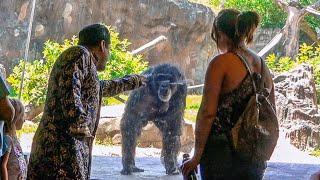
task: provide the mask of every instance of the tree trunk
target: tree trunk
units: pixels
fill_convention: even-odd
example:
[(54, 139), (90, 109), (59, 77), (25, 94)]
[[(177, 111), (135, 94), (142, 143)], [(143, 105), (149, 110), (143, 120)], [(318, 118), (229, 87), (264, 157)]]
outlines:
[[(288, 4), (286, 1), (280, 0), (275, 0), (276, 5), (277, 4), (284, 10), (288, 13), (288, 17), (287, 18), (286, 23), (282, 30), (283, 35), (279, 43), (276, 47), (276, 50), (280, 50), (278, 56), (287, 56), (292, 58), (292, 59), (298, 54), (299, 48), (299, 40), (300, 26), (300, 22), (304, 16), (308, 13), (310, 13), (307, 8), (311, 8), (313, 10), (318, 9), (320, 6), (320, 0), (315, 3), (306, 7), (306, 8), (302, 7), (299, 3), (299, 1), (290, 1)], [(307, 30), (306, 28), (303, 30)]]
[(286, 23), (283, 29), (283, 43), (280, 44), (281, 47), (283, 47), (282, 53), (279, 55), (283, 56), (287, 56), (293, 58), (296, 56), (299, 50), (299, 37), (300, 27), (299, 23), (302, 18), (303, 18), (304, 14), (302, 10), (295, 7), (289, 6), (288, 9), (288, 17), (286, 21)]

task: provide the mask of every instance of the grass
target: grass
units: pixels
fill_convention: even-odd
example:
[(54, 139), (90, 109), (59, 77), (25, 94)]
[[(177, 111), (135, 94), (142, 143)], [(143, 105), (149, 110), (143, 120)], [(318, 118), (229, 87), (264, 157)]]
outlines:
[[(202, 95), (188, 95), (186, 101), (186, 107), (184, 116), (186, 120), (188, 120), (192, 122), (195, 122), (198, 110), (200, 106), (201, 102)], [(123, 103), (114, 98), (104, 98), (103, 101), (103, 105), (118, 105)], [(128, 96), (126, 95), (120, 95), (121, 98), (125, 100), (129, 99), (128, 98)]]
[(186, 101), (186, 107), (184, 117), (187, 121), (188, 120), (190, 121), (195, 123), (198, 110), (200, 107), (202, 96), (200, 95), (188, 95)]
[(110, 138), (106, 138), (103, 140), (99, 140), (95, 138), (94, 143), (95, 145), (99, 145), (112, 146), (113, 144), (112, 142), (112, 138), (108, 137)]
[(320, 157), (320, 147), (317, 148), (310, 153), (310, 155), (318, 157)]
[[(103, 103), (101, 104), (106, 105), (110, 105), (108, 106), (114, 105), (118, 105), (123, 104), (123, 103), (116, 99), (112, 97), (108, 97), (110, 98), (103, 98)], [(128, 99), (128, 95), (124, 95), (122, 94), (120, 95), (119, 96), (119, 97), (126, 101)]]
[(17, 130), (16, 133), (18, 138), (20, 138), (22, 134), (28, 134), (35, 133), (35, 132), (37, 129), (39, 124), (37, 123), (33, 124), (29, 123), (27, 124), (25, 123), (22, 128), (21, 130)]

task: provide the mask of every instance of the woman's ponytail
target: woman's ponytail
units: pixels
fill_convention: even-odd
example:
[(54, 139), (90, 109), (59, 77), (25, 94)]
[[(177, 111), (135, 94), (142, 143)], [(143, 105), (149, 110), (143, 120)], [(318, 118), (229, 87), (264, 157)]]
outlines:
[(246, 43), (251, 43), (253, 39), (253, 34), (258, 25), (260, 21), (260, 17), (259, 16), (256, 12), (252, 11), (247, 11), (240, 13), (237, 17), (237, 21), (235, 27), (236, 31), (236, 35), (238, 38), (246, 41)]

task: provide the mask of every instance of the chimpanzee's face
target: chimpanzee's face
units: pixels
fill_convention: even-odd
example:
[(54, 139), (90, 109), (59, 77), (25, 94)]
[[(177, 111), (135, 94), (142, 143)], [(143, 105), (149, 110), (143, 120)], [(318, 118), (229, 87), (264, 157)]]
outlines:
[(176, 93), (177, 89), (177, 83), (175, 82), (176, 80), (174, 77), (169, 74), (157, 74), (155, 78), (154, 79), (156, 86), (158, 90), (158, 97), (161, 101), (166, 102), (168, 102), (175, 93)]

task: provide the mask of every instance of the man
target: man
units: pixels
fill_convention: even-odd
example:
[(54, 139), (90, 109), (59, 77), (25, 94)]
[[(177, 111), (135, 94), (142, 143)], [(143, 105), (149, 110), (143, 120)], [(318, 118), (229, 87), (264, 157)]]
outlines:
[(93, 139), (96, 132), (100, 115), (101, 96), (113, 96), (124, 91), (132, 90), (145, 84), (146, 78), (142, 76), (138, 75), (127, 76), (121, 79), (115, 80), (99, 81), (96, 71), (100, 71), (104, 70), (109, 53), (110, 43), (110, 35), (108, 30), (104, 25), (98, 24), (94, 24), (86, 27), (79, 32), (79, 46), (75, 46), (68, 49), (61, 54), (54, 65), (50, 76), (46, 101), (43, 115), (33, 140), (31, 154), (28, 169), (28, 179), (89, 179), (90, 175), (91, 157)]
[(14, 109), (9, 100), (7, 96), (9, 95), (9, 89), (6, 84), (3, 77), (1, 71), (0, 73), (0, 158), (3, 154), (2, 150), (3, 146), (3, 130), (4, 122), (9, 122), (13, 119), (14, 115)]

